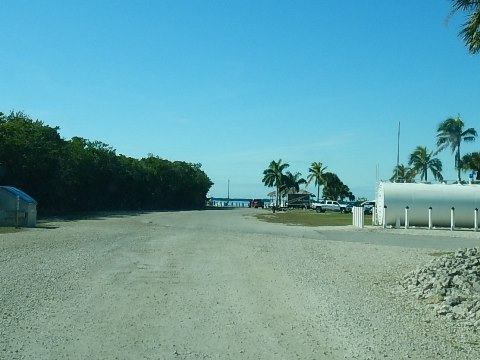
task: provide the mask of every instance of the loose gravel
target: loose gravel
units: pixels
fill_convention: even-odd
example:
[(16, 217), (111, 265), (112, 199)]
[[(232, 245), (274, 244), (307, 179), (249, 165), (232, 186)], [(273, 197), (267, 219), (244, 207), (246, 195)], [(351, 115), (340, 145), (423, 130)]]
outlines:
[[(18, 233), (2, 234), (0, 238), (0, 359), (357, 359), (480, 359), (479, 327), (471, 319), (479, 313), (455, 310), (459, 305), (468, 310), (466, 300), (453, 304), (467, 295), (450, 294), (451, 288), (476, 290), (473, 278), (476, 262), (466, 265), (466, 260), (478, 256), (478, 250), (462, 250), (442, 258), (430, 248), (390, 245), (388, 232), (375, 231), (375, 244), (356, 240), (367, 238), (372, 230), (358, 231), (348, 227), (331, 230), (262, 223), (252, 216), (256, 209), (239, 210), (121, 214), (72, 221), (52, 220)], [(440, 270), (458, 267), (465, 272), (453, 274), (449, 286), (439, 285), (433, 279)], [(435, 308), (448, 301), (452, 310), (444, 315)], [(435, 290), (443, 299), (437, 303), (428, 304)]]

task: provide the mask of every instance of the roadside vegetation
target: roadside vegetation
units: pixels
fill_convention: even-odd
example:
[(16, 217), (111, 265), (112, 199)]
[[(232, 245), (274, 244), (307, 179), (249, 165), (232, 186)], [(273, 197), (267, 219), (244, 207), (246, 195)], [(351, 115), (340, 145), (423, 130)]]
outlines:
[(22, 112), (11, 112), (7, 116), (0, 112), (0, 183), (21, 189), (38, 201), (39, 214), (49, 214), (111, 210), (144, 210), (198, 208), (204, 206), (206, 195), (213, 183), (201, 168), (201, 164), (195, 164), (179, 161), (172, 162), (150, 154), (145, 158), (137, 159), (118, 154), (114, 148), (102, 142), (76, 137), (66, 140), (59, 135), (59, 127), (51, 127), (38, 120), (34, 120)]
[[(260, 220), (272, 223), (280, 223), (288, 225), (307, 226), (343, 226), (352, 225), (352, 214), (343, 214), (334, 212), (320, 213), (308, 210), (290, 210), (285, 212), (272, 212), (262, 211), (254, 216)], [(367, 224), (371, 223), (371, 215), (365, 215), (364, 222)]]
[(18, 232), (23, 230), (19, 228), (9, 227), (0, 227), (0, 234), (13, 233)]

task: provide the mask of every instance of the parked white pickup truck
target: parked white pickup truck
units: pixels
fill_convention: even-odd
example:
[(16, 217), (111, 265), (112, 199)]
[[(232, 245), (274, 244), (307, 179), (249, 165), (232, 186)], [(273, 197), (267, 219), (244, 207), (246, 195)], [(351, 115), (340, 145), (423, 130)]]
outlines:
[(347, 205), (339, 203), (338, 201), (330, 200), (324, 200), (320, 202), (313, 202), (310, 207), (318, 212), (322, 212), (331, 211), (343, 213), (348, 213), (352, 211), (351, 207)]

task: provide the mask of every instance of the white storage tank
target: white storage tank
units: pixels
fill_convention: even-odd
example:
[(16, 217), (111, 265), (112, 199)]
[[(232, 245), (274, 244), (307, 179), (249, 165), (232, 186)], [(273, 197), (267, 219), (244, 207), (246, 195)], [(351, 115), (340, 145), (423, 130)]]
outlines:
[(408, 205), (408, 225), (413, 226), (429, 226), (429, 207), (431, 211), (432, 226), (445, 227), (451, 227), (451, 209), (454, 208), (454, 225), (460, 227), (473, 228), (475, 223), (475, 209), (480, 209), (480, 185), (468, 184), (449, 184), (399, 183), (380, 182), (377, 190), (376, 201), (377, 220), (379, 224), (394, 225), (405, 226), (405, 210)]

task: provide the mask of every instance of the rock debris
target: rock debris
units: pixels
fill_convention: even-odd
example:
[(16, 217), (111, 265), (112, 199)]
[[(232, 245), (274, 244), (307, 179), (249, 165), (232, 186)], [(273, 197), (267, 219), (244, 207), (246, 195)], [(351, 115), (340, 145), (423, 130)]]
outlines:
[(425, 301), (428, 306), (432, 308), (437, 316), (444, 316), (453, 320), (463, 321), (467, 326), (480, 328), (480, 247), (462, 249), (437, 257), (425, 265), (405, 275), (402, 281), (402, 285), (408, 292)]

